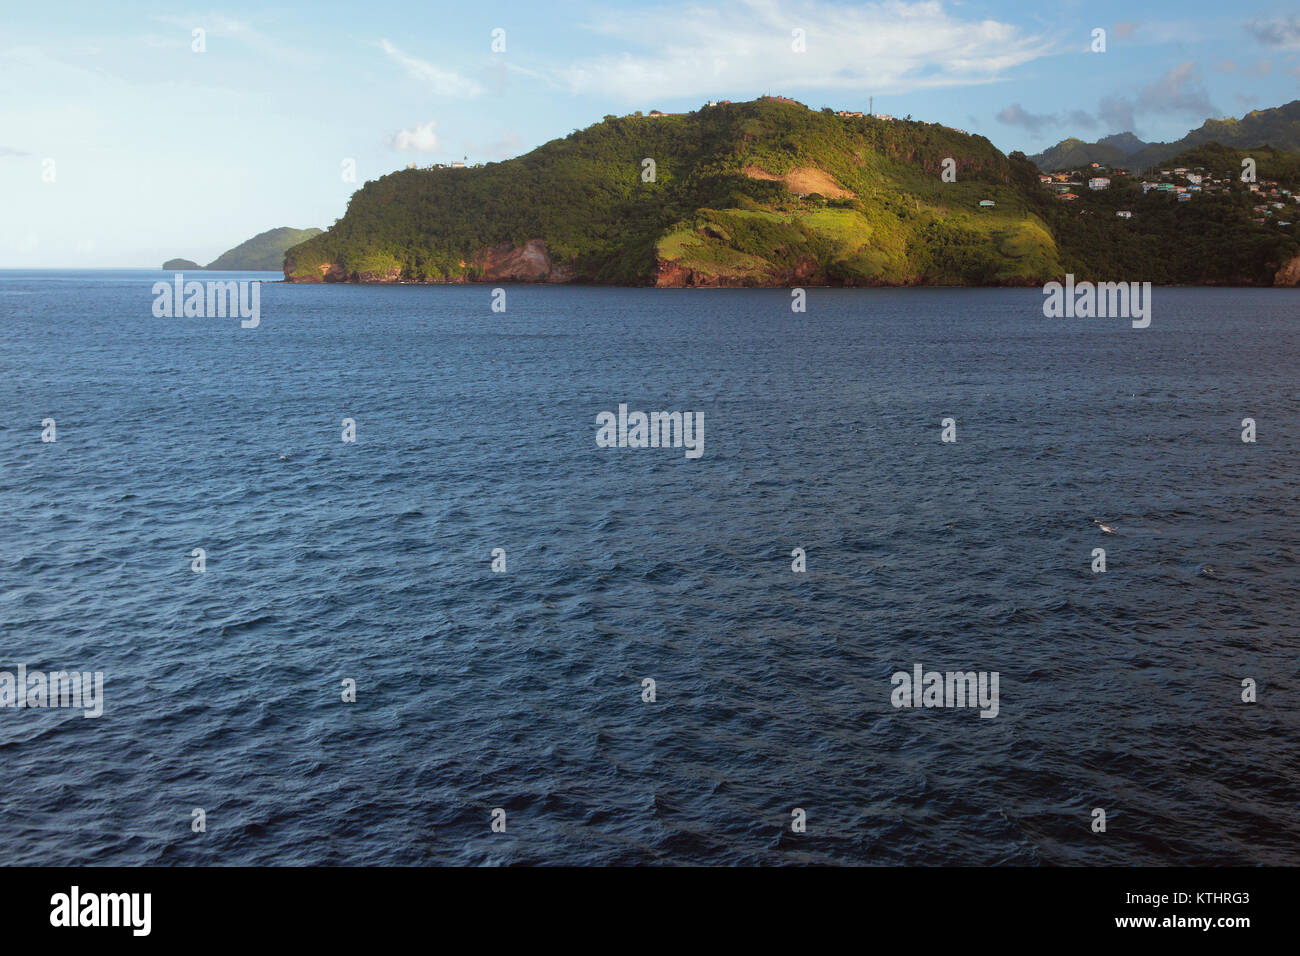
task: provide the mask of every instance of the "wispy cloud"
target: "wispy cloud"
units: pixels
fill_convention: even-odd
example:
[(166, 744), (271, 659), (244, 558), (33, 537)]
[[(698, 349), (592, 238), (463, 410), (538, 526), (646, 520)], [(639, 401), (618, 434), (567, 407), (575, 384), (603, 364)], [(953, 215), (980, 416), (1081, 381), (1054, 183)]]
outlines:
[(1032, 114), (1022, 108), (1019, 103), (1014, 103), (1000, 111), (996, 117), (999, 122), (1009, 125), (1021, 127), (1031, 133), (1036, 134), (1046, 127), (1059, 125), (1059, 118), (1053, 114)]
[(427, 61), (406, 53), (386, 39), (380, 39), (377, 45), (392, 61), (402, 67), (409, 77), (428, 88), (434, 95), (452, 98), (463, 98), (476, 97), (483, 92), (480, 84), (452, 70), (441, 68)]
[(1156, 80), (1141, 88), (1135, 98), (1124, 96), (1106, 96), (1100, 101), (1096, 115), (1101, 124), (1111, 130), (1136, 132), (1138, 116), (1157, 117), (1178, 115), (1195, 120), (1203, 120), (1217, 114), (1201, 79), (1197, 65), (1189, 61), (1175, 66)]
[(1076, 109), (1064, 114), (1033, 114), (1023, 109), (1019, 103), (1015, 103), (1005, 108), (996, 115), (996, 119), (1003, 124), (1020, 127), (1032, 134), (1038, 134), (1048, 127), (1068, 127), (1072, 129), (1086, 128), (1090, 129), (1098, 126), (1098, 120), (1085, 110)]
[(1174, 67), (1163, 76), (1142, 88), (1139, 93), (1137, 107), (1139, 111), (1151, 113), (1178, 113), (1203, 119), (1215, 112), (1201, 79), (1198, 68), (1194, 62), (1188, 61)]
[(283, 43), (245, 21), (210, 12), (205, 14), (181, 15), (156, 15), (153, 20), (177, 28), (176, 36), (162, 36), (151, 33), (140, 38), (143, 43), (151, 47), (162, 49), (172, 47), (191, 48), (192, 32), (196, 28), (204, 30), (205, 44), (209, 53), (218, 53), (222, 48), (222, 41), (229, 41), (276, 60), (303, 64), (313, 61), (314, 57)]
[(1270, 20), (1257, 20), (1246, 24), (1246, 28), (1262, 45), (1290, 49), (1300, 49), (1300, 17), (1293, 16), (1286, 18), (1278, 18)]
[[(814, 89), (892, 92), (997, 81), (1005, 70), (1049, 53), (1047, 40), (1023, 34), (1019, 27), (991, 19), (961, 19), (947, 12), (940, 2), (893, 0), (851, 6), (819, 0), (724, 0), (713, 8), (679, 5), (612, 14), (590, 26), (601, 42), (642, 51), (599, 54), (556, 69), (558, 84), (576, 94), (597, 93), (643, 104), (657, 98), (716, 96)], [(794, 30), (803, 30), (805, 52), (794, 50)]]
[(31, 155), (28, 152), (11, 147), (0, 145), (0, 157), (23, 157)]

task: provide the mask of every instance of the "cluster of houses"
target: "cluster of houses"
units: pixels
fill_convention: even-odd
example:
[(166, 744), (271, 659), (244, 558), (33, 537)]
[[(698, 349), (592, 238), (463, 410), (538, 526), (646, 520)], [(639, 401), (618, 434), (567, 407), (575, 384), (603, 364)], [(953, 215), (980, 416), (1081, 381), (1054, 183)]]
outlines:
[[(427, 170), (438, 169), (453, 169), (480, 168), (485, 165), (482, 163), (476, 163), (468, 165), (465, 161), (454, 161), (449, 164), (443, 163), (437, 163), (422, 167)], [(413, 170), (417, 168), (417, 163), (411, 162), (405, 167), (409, 170)]]
[[(1266, 218), (1285, 208), (1289, 199), (1300, 204), (1300, 196), (1280, 187), (1273, 181), (1239, 184), (1230, 173), (1217, 177), (1202, 167), (1176, 167), (1154, 171), (1151, 175), (1156, 178), (1140, 180), (1143, 195), (1153, 191), (1175, 197), (1178, 202), (1190, 201), (1198, 193), (1228, 192), (1242, 185), (1267, 201), (1254, 207), (1257, 223), (1265, 222)], [(1112, 177), (1121, 178), (1130, 175), (1126, 169), (1111, 169), (1101, 163), (1091, 163), (1088, 167), (1074, 170), (1039, 174), (1040, 184), (1054, 191), (1057, 199), (1066, 202), (1076, 201), (1084, 185), (1093, 192), (1111, 188)], [(1115, 216), (1125, 219), (1132, 219), (1132, 210), (1118, 210)], [(1289, 221), (1279, 221), (1279, 225), (1292, 225)]]
[(863, 118), (869, 115), (873, 118), (884, 121), (892, 121), (896, 118), (889, 114), (877, 113), (866, 113), (862, 111), (853, 111), (842, 110), (834, 112), (836, 116), (847, 118), (850, 117), (859, 118)]

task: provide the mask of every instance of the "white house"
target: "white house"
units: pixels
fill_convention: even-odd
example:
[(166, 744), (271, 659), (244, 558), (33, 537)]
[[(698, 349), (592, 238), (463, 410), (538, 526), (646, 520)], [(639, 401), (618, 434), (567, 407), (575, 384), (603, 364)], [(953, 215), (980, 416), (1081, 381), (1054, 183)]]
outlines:
[(1116, 212), (1116, 216), (1120, 218), (1127, 219), (1132, 219), (1132, 212), (1128, 210), (1121, 210)]
[(1111, 180), (1107, 177), (1095, 177), (1088, 180), (1089, 189), (1094, 191), (1103, 190), (1109, 187)]

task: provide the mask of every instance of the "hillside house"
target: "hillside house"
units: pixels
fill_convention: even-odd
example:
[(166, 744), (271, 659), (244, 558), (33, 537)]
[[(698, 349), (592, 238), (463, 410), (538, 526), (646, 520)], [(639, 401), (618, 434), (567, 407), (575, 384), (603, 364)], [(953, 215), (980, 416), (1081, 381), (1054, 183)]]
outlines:
[(1088, 186), (1090, 190), (1097, 191), (1107, 189), (1111, 184), (1111, 180), (1107, 177), (1095, 177), (1088, 180)]

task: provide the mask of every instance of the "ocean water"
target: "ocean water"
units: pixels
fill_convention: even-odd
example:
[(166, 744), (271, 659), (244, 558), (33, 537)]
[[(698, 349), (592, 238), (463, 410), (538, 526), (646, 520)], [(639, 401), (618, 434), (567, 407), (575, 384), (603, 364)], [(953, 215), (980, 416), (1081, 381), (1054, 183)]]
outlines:
[[(5, 864), (1300, 864), (1300, 590), (1297, 586), (1300, 294), (1292, 290), (1155, 289), (1151, 328), (1135, 331), (1125, 319), (1044, 319), (1039, 290), (809, 290), (807, 313), (792, 314), (786, 290), (668, 290), (507, 286), (507, 311), (494, 314), (488, 287), (262, 286), (260, 327), (227, 318), (154, 319), (151, 286), (163, 272), (0, 272), (0, 669), (103, 671), (105, 712), (0, 708), (0, 844)], [(597, 448), (594, 417), (618, 408), (703, 412), (705, 450)], [(892, 707), (891, 675), (914, 668), (999, 673), (999, 710)], [(1258, 442), (1240, 440), (1244, 417), (1257, 420)], [(1257, 681), (1257, 703), (1241, 702), (1243, 678)], [(42, 419), (56, 419), (57, 442), (41, 442)], [(791, 572), (792, 549), (806, 549), (807, 572)], [(791, 832), (792, 809), (806, 811), (807, 833)], [(957, 442), (939, 440), (945, 417), (956, 420)], [(1106, 548), (1107, 572), (1090, 570), (1095, 547)], [(506, 549), (506, 573), (491, 570), (493, 548)], [(193, 809), (205, 809), (207, 832), (191, 832)], [(1106, 810), (1107, 832), (1092, 832), (1093, 808)], [(343, 418), (356, 421), (356, 443), (341, 441)], [(506, 810), (506, 832), (491, 831), (493, 808)], [(191, 571), (193, 548), (206, 549), (206, 571)], [(356, 680), (356, 703), (341, 700), (343, 680)], [(642, 679), (656, 681), (656, 701), (642, 702)]]

